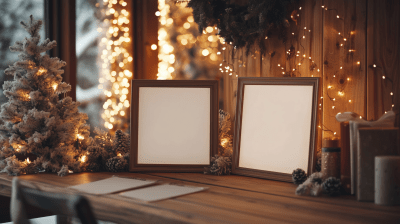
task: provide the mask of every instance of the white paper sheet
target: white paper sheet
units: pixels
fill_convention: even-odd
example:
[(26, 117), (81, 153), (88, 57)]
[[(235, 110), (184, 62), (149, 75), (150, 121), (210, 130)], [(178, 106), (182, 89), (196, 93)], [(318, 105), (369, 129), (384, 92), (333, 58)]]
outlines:
[(141, 189), (124, 192), (119, 195), (150, 202), (162, 200), (175, 197), (193, 193), (201, 191), (208, 189), (208, 188), (203, 187), (183, 186), (178, 185), (164, 184), (165, 185), (161, 185), (149, 187)]
[(155, 183), (157, 181), (146, 180), (127, 178), (116, 177), (113, 177), (109, 178), (85, 184), (77, 185), (70, 187), (69, 188), (92, 194), (108, 194), (131, 189), (145, 186), (150, 185)]

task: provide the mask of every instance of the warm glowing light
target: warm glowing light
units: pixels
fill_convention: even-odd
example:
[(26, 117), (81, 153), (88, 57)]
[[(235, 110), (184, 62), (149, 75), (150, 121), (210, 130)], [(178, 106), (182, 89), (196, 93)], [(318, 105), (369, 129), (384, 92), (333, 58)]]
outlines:
[(205, 56), (209, 55), (209, 51), (206, 49), (205, 48), (202, 52), (202, 55)]
[(360, 61), (357, 61), (357, 65), (360, 65)]
[(187, 45), (188, 43), (187, 39), (182, 39), (181, 42), (182, 45)]
[(73, 173), (73, 171), (72, 170), (68, 170), (69, 173)]
[(353, 101), (349, 100), (349, 104), (350, 103)]
[(39, 75), (39, 76), (43, 74), (48, 70), (44, 69), (46, 68), (40, 67), (38, 71), (37, 75)]
[(212, 28), (214, 27), (208, 26), (206, 29), (206, 30), (208, 33), (212, 33), (214, 29)]
[(81, 160), (82, 163), (86, 161), (86, 155), (83, 155), (80, 160)]
[(229, 142), (227, 138), (223, 138), (222, 140), (221, 138), (221, 145), (224, 147), (226, 147), (228, 143)]
[[(133, 59), (130, 52), (131, 46), (131, 39), (129, 31), (130, 16), (128, 10), (126, 1), (122, 0), (104, 0), (105, 14), (110, 17), (104, 20), (103, 35), (99, 44), (101, 54), (101, 69), (99, 83), (101, 83), (98, 88), (102, 89), (106, 97), (106, 101), (103, 105), (104, 112), (101, 116), (104, 120), (104, 125), (106, 128), (113, 127), (111, 128), (125, 129), (122, 117), (119, 116), (123, 110), (127, 110), (130, 108), (119, 108), (116, 111), (116, 106), (120, 103), (126, 100), (127, 93), (123, 94), (123, 89), (129, 87), (129, 82), (132, 77), (132, 68), (131, 66)], [(154, 51), (158, 48), (157, 44), (153, 44), (149, 47)], [(162, 12), (157, 10), (156, 16), (161, 16)], [(83, 139), (83, 136), (77, 135), (78, 139)]]
[(328, 86), (327, 88), (330, 89), (333, 87), (329, 85)]
[(393, 95), (393, 92), (390, 92), (390, 95)]
[(156, 50), (157, 49), (157, 45), (156, 44), (152, 44), (151, 47), (152, 50)]
[(340, 96), (344, 96), (344, 92), (340, 91), (338, 91), (338, 95)]
[(117, 153), (119, 154), (117, 156), (121, 157), (122, 156), (121, 153)]
[(190, 23), (189, 22), (185, 22), (183, 25), (183, 26), (185, 29), (189, 29), (190, 27)]
[(58, 85), (56, 84), (55, 84), (51, 87), (53, 87), (54, 91), (56, 90)]
[(162, 15), (161, 14), (160, 11), (156, 11), (155, 15), (158, 16)]
[(84, 138), (85, 137), (79, 134), (77, 134), (77, 138), (80, 140), (83, 140)]

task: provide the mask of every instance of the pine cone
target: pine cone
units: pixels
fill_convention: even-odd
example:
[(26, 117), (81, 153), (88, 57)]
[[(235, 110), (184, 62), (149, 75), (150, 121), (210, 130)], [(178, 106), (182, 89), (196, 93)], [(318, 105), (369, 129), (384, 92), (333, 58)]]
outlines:
[(205, 168), (205, 174), (224, 175), (229, 175), (231, 172), (231, 165), (232, 165), (231, 161), (231, 157), (227, 157), (216, 155), (211, 159), (211, 164), (210, 166)]
[(299, 168), (295, 170), (294, 170), (292, 174), (292, 179), (294, 184), (298, 185), (303, 183), (307, 179), (307, 175), (306, 175), (305, 171)]
[(110, 158), (106, 163), (106, 167), (107, 171), (112, 172), (121, 172), (127, 169), (127, 165), (126, 161), (123, 157), (115, 156), (117, 157)]
[(124, 154), (130, 151), (130, 138), (129, 134), (124, 133), (120, 130), (117, 130), (115, 134), (115, 136), (113, 144), (113, 150), (116, 155), (119, 153)]
[(325, 193), (331, 196), (339, 195), (340, 193), (341, 184), (339, 179), (335, 177), (330, 177), (326, 179), (322, 185)]

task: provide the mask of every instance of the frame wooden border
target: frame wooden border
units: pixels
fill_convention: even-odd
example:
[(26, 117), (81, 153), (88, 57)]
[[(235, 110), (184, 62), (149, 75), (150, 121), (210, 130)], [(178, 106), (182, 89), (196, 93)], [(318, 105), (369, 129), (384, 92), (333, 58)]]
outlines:
[(206, 165), (193, 165), (187, 164), (183, 165), (171, 164), (138, 164), (138, 130), (139, 98), (139, 87), (175, 87), (182, 88), (180, 87), (189, 88), (210, 88), (210, 160), (211, 162), (211, 157), (217, 154), (218, 136), (218, 80), (132, 80), (131, 93), (132, 93), (131, 110), (131, 142), (129, 171), (132, 172), (195, 172), (203, 172)]
[(266, 77), (239, 77), (238, 82), (237, 101), (235, 121), (234, 138), (233, 150), (232, 173), (246, 176), (250, 176), (259, 178), (283, 181), (288, 182), (292, 182), (291, 174), (260, 170), (239, 167), (240, 145), (241, 137), (242, 115), (243, 105), (244, 85), (300, 85), (313, 86), (313, 92), (311, 122), (310, 143), (307, 174), (311, 174), (314, 163), (314, 154), (316, 142), (317, 109), (318, 101), (318, 95), (319, 77), (304, 77), (288, 78)]

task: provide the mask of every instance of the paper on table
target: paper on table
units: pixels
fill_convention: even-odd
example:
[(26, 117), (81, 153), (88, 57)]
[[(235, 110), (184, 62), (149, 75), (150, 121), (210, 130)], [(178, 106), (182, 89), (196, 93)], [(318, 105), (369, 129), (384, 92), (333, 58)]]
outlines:
[(169, 184), (163, 184), (165, 185), (160, 185), (141, 189), (124, 192), (120, 194), (120, 195), (149, 202), (154, 201), (162, 200), (179, 196), (193, 193), (201, 191), (208, 189), (209, 188), (204, 187), (182, 186), (175, 185)]
[(146, 186), (154, 183), (157, 181), (144, 180), (128, 178), (112, 177), (110, 178), (109, 178), (85, 184), (77, 185), (69, 187), (69, 188), (92, 194), (108, 194), (117, 192), (130, 189)]

